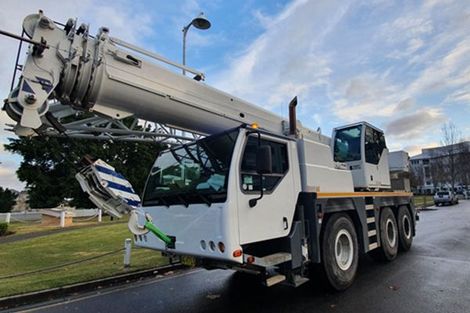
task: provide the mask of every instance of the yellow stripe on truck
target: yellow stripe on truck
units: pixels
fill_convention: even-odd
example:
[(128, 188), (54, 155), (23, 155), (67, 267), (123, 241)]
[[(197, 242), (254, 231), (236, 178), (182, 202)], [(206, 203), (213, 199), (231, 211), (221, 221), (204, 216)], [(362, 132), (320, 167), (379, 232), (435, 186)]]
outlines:
[(318, 192), (317, 194), (317, 198), (321, 199), (322, 198), (340, 198), (361, 197), (412, 197), (413, 195), (412, 193), (406, 192)]

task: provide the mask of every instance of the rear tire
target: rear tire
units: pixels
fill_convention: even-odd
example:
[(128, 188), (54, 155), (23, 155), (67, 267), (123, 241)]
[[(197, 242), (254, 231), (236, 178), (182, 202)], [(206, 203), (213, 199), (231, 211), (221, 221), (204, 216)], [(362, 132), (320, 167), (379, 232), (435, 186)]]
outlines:
[(406, 206), (400, 206), (398, 210), (397, 220), (398, 226), (399, 247), (401, 251), (408, 251), (411, 247), (413, 239), (413, 227), (411, 214)]
[(347, 214), (334, 214), (329, 218), (323, 235), (322, 246), (322, 264), (324, 273), (329, 284), (334, 290), (341, 291), (347, 289), (353, 282), (357, 271), (358, 263), (358, 241), (356, 231), (353, 222)]
[(397, 255), (399, 242), (398, 235), (398, 229), (396, 220), (392, 210), (388, 207), (382, 209), (380, 216), (379, 227), (380, 238), (381, 246), (373, 251), (372, 251), (371, 255), (375, 258), (381, 261), (391, 261), (395, 259)]

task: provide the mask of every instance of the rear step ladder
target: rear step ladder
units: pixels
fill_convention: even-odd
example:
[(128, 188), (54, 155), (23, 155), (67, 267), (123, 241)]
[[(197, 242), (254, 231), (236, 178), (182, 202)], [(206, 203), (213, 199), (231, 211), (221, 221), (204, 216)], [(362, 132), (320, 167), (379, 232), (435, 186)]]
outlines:
[(286, 280), (286, 276), (281, 274), (279, 274), (271, 276), (266, 279), (265, 283), (267, 287), (270, 287), (274, 285), (282, 282)]
[(284, 263), (292, 260), (292, 256), (290, 253), (284, 252), (279, 252), (269, 255), (267, 255), (263, 257), (256, 257), (251, 255), (245, 254), (244, 255), (244, 262), (247, 263), (260, 266), (263, 267), (270, 267)]
[[(244, 259), (245, 263), (256, 265), (268, 269), (281, 264), (292, 260), (292, 254), (285, 252), (280, 252), (272, 254), (261, 257), (258, 257), (246, 254), (244, 254)], [(285, 282), (288, 279), (285, 275), (274, 272), (272, 275), (268, 275), (263, 283), (268, 287), (270, 287), (279, 283)]]

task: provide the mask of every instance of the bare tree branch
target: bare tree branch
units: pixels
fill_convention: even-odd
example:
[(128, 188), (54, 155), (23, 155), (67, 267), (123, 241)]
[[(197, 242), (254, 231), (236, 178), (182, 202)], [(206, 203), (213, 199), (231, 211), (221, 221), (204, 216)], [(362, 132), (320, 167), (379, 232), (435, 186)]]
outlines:
[(462, 165), (457, 159), (463, 145), (459, 144), (462, 142), (462, 135), (460, 131), (452, 121), (444, 124), (441, 128), (442, 137), (441, 140), (442, 148), (435, 151), (439, 155), (435, 155), (432, 161), (433, 175), (433, 180), (436, 179), (437, 183), (445, 184), (449, 182), (453, 191), (462, 168), (458, 168)]

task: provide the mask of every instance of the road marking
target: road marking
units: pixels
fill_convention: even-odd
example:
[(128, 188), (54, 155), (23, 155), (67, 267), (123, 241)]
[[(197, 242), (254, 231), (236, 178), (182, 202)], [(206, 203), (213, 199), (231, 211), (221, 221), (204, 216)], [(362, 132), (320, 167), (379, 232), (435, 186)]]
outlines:
[(105, 291), (94, 291), (94, 293), (90, 295), (85, 296), (72, 299), (65, 299), (64, 301), (47, 304), (43, 306), (37, 306), (29, 309), (21, 310), (17, 312), (32, 312), (62, 305), (76, 302), (114, 293), (125, 290), (149, 285), (154, 284), (176, 278), (183, 277), (188, 275), (195, 274), (206, 270), (202, 269), (195, 269), (197, 270), (192, 270), (179, 274), (171, 276), (160, 278), (146, 282), (139, 283), (118, 287), (117, 288)]
[(374, 223), (375, 223), (375, 217), (371, 217), (367, 218), (367, 224)]
[(368, 237), (371, 237), (376, 235), (376, 230), (372, 230), (368, 231)]
[(365, 206), (366, 208), (366, 210), (373, 210), (374, 209), (374, 205), (373, 204), (370, 204)]

